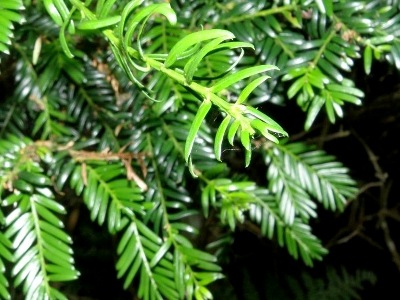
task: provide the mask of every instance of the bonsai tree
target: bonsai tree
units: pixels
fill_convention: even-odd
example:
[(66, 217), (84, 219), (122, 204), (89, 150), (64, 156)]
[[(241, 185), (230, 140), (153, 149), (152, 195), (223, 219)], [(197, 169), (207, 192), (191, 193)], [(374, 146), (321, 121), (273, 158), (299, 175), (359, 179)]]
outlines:
[[(22, 294), (27, 299), (69, 299), (64, 290), (67, 281), (79, 280), (79, 271), (74, 262), (74, 242), (70, 235), (76, 228), (77, 203), (83, 203), (89, 212), (91, 221), (105, 228), (115, 240), (116, 272), (124, 287), (141, 299), (212, 299), (210, 284), (224, 277), (220, 258), (233, 241), (235, 229), (251, 226), (263, 237), (271, 240), (292, 256), (310, 266), (327, 255), (327, 250), (312, 230), (311, 221), (317, 219), (320, 209), (341, 212), (357, 194), (357, 184), (345, 166), (322, 148), (295, 133), (312, 129), (317, 120), (326, 119), (332, 123), (345, 116), (347, 105), (361, 105), (365, 93), (356, 86), (352, 71), (359, 61), (368, 75), (375, 60), (385, 60), (400, 69), (398, 1), (362, 1), (338, 0), (244, 1), (46, 0), (7, 0), (0, 3), (1, 100), (0, 117), (0, 224), (0, 298), (10, 299), (11, 295)], [(301, 109), (297, 118), (303, 123), (295, 128), (285, 113), (285, 106), (294, 101)]]

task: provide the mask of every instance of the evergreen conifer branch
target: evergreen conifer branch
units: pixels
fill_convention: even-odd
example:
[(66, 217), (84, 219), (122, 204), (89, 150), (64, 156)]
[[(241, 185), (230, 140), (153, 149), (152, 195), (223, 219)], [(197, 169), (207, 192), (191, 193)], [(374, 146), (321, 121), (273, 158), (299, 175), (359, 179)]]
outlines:
[[(80, 279), (73, 260), (74, 245), (63, 224), (69, 201), (65, 195), (75, 194), (76, 199), (86, 204), (91, 220), (105, 227), (118, 243), (116, 268), (125, 288), (135, 287), (134, 293), (142, 299), (212, 299), (212, 282), (223, 277), (224, 247), (231, 245), (237, 228), (252, 222), (264, 236), (287, 250), (291, 256), (311, 265), (328, 253), (312, 231), (310, 219), (318, 218), (319, 206), (332, 211), (342, 211), (357, 192), (356, 183), (349, 175), (349, 170), (334, 157), (309, 144), (281, 142), (288, 133), (266, 113), (264, 103), (285, 105), (291, 97), (305, 112), (305, 129), (311, 128), (325, 108), (327, 119), (333, 122), (345, 115), (346, 103), (361, 105), (364, 94), (351, 79), (361, 58), (365, 73), (373, 73), (376, 61), (385, 60), (400, 70), (399, 1), (274, 1), (207, 1), (201, 4), (197, 0), (160, 2), (141, 0), (56, 0), (28, 1), (8, 0), (0, 4), (0, 53), (2, 59), (0, 83), (6, 90), (0, 106), (0, 298), (10, 298), (13, 291), (30, 299), (66, 299), (68, 295), (53, 282)], [(203, 249), (203, 232), (211, 221), (219, 227), (206, 238), (214, 247)], [(351, 292), (360, 286), (362, 280), (349, 280), (345, 282)], [(256, 163), (266, 170), (260, 179)]]

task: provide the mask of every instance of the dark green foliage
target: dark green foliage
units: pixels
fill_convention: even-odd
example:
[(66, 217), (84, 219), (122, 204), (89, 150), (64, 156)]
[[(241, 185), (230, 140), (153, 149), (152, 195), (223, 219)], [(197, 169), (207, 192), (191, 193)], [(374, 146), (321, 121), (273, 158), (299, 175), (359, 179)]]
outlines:
[(292, 278), (287, 279), (292, 295), (293, 299), (325, 300), (336, 299), (346, 300), (357, 299), (363, 299), (360, 292), (365, 285), (375, 284), (377, 279), (375, 274), (371, 272), (363, 270), (358, 270), (353, 274), (351, 274), (343, 267), (339, 269), (329, 268), (326, 271), (326, 276), (322, 278), (315, 278), (307, 273), (303, 273), (300, 280), (296, 280)]
[(1, 26), (0, 33), (0, 52), (10, 53), (9, 47), (14, 34), (13, 30), (16, 23), (20, 23), (24, 21), (24, 18), (20, 11), (24, 9), (23, 0), (12, 0), (10, 1), (0, 3), (0, 22)]
[[(28, 299), (68, 299), (55, 283), (80, 279), (74, 263), (73, 242), (63, 225), (69, 216), (65, 198), (72, 194), (87, 206), (92, 221), (105, 228), (118, 242), (115, 248), (117, 277), (141, 299), (211, 299), (210, 284), (224, 276), (220, 265), (224, 251), (231, 244), (235, 230), (247, 222), (258, 228), (260, 235), (285, 248), (292, 257), (312, 267), (314, 260), (322, 260), (327, 251), (312, 231), (310, 220), (318, 218), (318, 208), (341, 212), (357, 192), (357, 184), (349, 175), (348, 169), (324, 150), (308, 143), (291, 141), (283, 127), (263, 108), (262, 103), (284, 105), (293, 98), (304, 112), (306, 129), (310, 129), (324, 106), (329, 121), (334, 122), (345, 114), (347, 104), (360, 105), (365, 93), (355, 86), (352, 70), (357, 60), (362, 61), (366, 74), (372, 73), (374, 60), (385, 60), (400, 69), (399, 3), (392, 1), (361, 2), (324, 0), (316, 1), (186, 1), (157, 2), (140, 0), (68, 0), (47, 0), (37, 1), (7, 0), (0, 4), (0, 55), (11, 77), (1, 80), (9, 85), (0, 104), (0, 270), (0, 296), (7, 299), (14, 288)], [(208, 248), (197, 240), (205, 222), (217, 223), (220, 231), (207, 237)], [(364, 275), (354, 278), (341, 274), (350, 290), (360, 285)], [(255, 175), (254, 157), (258, 158), (262, 167)]]

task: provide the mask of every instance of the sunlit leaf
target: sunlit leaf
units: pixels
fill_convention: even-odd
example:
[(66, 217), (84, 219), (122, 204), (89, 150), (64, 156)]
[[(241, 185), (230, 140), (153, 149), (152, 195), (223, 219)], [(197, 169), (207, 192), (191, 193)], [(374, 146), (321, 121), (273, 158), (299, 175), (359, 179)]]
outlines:
[(186, 50), (200, 42), (212, 39), (220, 38), (229, 39), (233, 39), (234, 35), (230, 32), (226, 30), (216, 29), (210, 29), (189, 34), (180, 40), (178, 42), (170, 51), (166, 60), (164, 63), (165, 67), (170, 67), (177, 60), (179, 56), (183, 54)]

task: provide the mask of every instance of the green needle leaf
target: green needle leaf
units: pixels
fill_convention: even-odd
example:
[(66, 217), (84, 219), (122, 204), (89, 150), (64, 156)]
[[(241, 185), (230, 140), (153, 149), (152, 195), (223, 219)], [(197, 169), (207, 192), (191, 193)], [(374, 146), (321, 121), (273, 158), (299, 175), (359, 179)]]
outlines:
[(256, 88), (262, 83), (269, 78), (270, 78), (270, 76), (266, 75), (256, 79), (246, 86), (240, 94), (236, 102), (238, 104), (242, 104), (248, 97), (253, 91)]
[(217, 93), (237, 82), (238, 82), (244, 79), (260, 73), (272, 70), (277, 70), (279, 69), (275, 66), (271, 65), (264, 65), (260, 66), (256, 66), (247, 68), (239, 71), (233, 74), (231, 74), (222, 79), (215, 84), (211, 89), (213, 92)]
[(240, 121), (239, 120), (235, 120), (230, 127), (227, 135), (229, 143), (233, 146), (234, 142), (234, 140), (236, 133), (237, 132), (240, 125)]
[(144, 0), (136, 0), (129, 2), (124, 8), (124, 9), (121, 15), (121, 21), (118, 28), (119, 36), (122, 37), (125, 26), (125, 24), (129, 16), (134, 9), (143, 3)]
[(364, 69), (366, 74), (369, 75), (371, 71), (372, 61), (372, 50), (369, 44), (365, 47), (364, 54)]
[(232, 117), (229, 115), (227, 115), (221, 123), (217, 131), (215, 138), (214, 146), (214, 150), (216, 157), (217, 160), (221, 161), (222, 145), (224, 135)]
[(279, 140), (274, 136), (269, 133), (269, 126), (265, 123), (257, 119), (251, 121), (251, 126), (258, 130), (263, 136), (278, 144), (279, 142)]
[(216, 46), (223, 42), (225, 39), (225, 37), (220, 37), (222, 38), (217, 38), (211, 41), (204, 46), (198, 53), (193, 56), (192, 57), (185, 66), (184, 69), (185, 77), (188, 83), (190, 84), (192, 80), (194, 74), (197, 69), (197, 68), (201, 61), (208, 53), (216, 48)]
[(209, 29), (211, 30), (206, 30), (198, 32), (192, 33), (179, 40), (171, 50), (164, 64), (167, 68), (174, 64), (178, 57), (191, 47), (203, 41), (213, 39), (219, 38), (228, 39), (233, 39), (235, 36), (230, 31), (218, 29)]
[(78, 24), (77, 28), (81, 30), (93, 30), (102, 29), (116, 24), (120, 22), (121, 20), (121, 16), (113, 16), (107, 18), (96, 20), (90, 20), (84, 21)]
[(202, 123), (210, 109), (212, 105), (212, 103), (209, 99), (205, 99), (200, 106), (196, 115), (194, 119), (186, 140), (184, 153), (184, 157), (187, 163), (191, 153), (197, 133), (199, 130)]
[(284, 135), (282, 136), (286, 136), (288, 135), (286, 131), (277, 123), (271, 118), (266, 115), (253, 107), (249, 106), (246, 106), (246, 111), (252, 115), (265, 123), (265, 126), (267, 126), (268, 130), (273, 131), (277, 133)]
[(54, 4), (52, 0), (43, 0), (43, 3), (45, 8), (50, 16), (57, 25), (62, 26), (63, 22), (63, 20), (59, 12)]
[(248, 131), (244, 130), (242, 130), (242, 132), (240, 134), (241, 142), (243, 146), (244, 146), (246, 150), (251, 151), (251, 144), (250, 133)]

